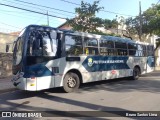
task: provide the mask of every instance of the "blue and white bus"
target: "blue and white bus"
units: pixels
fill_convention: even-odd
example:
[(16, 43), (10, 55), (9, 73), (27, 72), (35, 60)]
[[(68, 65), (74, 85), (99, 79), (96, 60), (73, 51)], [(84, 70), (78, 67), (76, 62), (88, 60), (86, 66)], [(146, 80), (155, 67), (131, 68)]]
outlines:
[(37, 91), (57, 87), (63, 87), (65, 92), (72, 92), (79, 88), (80, 84), (90, 82), (104, 80), (126, 77), (135, 80), (142, 74), (153, 71), (154, 69), (154, 49), (153, 45), (149, 45), (145, 43), (139, 43), (127, 38), (128, 39), (118, 37), (99, 35), (78, 32), (61, 30), (55, 28), (43, 26), (33, 25), (29, 25), (22, 31), (17, 39), (14, 43), (13, 56), (13, 72), (14, 76), (12, 80), (13, 84), (18, 88), (23, 90), (32, 91)]

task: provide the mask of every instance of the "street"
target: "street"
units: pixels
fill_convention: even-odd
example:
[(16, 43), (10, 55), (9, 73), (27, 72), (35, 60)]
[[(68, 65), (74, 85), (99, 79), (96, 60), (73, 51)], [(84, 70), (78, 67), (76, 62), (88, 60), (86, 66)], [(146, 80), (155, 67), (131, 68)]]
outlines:
[(139, 79), (134, 81), (132, 80), (127, 80), (127, 78), (112, 80), (98, 82), (83, 84), (77, 92), (71, 93), (64, 93), (61, 88), (55, 88), (38, 92), (28, 92), (17, 90), (10, 92), (0, 93), (0, 110), (3, 111), (160, 111), (160, 71), (156, 71), (145, 75), (142, 75)]

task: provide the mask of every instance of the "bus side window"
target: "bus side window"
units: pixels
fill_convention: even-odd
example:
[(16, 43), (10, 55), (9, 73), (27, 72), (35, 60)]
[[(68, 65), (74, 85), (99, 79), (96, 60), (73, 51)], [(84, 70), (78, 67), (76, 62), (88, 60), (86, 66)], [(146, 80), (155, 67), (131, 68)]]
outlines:
[(137, 48), (135, 56), (145, 56), (143, 54), (143, 50), (142, 45), (138, 44), (137, 44)]
[(86, 47), (85, 50), (85, 54), (88, 55), (98, 55), (98, 48), (90, 47)]
[(147, 52), (148, 56), (153, 56), (154, 54), (154, 49), (153, 45), (148, 45), (147, 48)]
[(126, 56), (127, 54), (127, 44), (123, 42), (115, 42), (115, 46), (117, 53), (117, 55), (122, 56)]
[(66, 55), (73, 55), (77, 56), (81, 54), (83, 54), (82, 39), (82, 37), (81, 36), (67, 35), (65, 37), (65, 47)]
[(97, 39), (94, 38), (84, 37), (85, 47), (85, 51), (84, 51), (86, 55), (98, 55), (98, 43)]
[(146, 46), (144, 45), (142, 45), (142, 55), (145, 56), (146, 56)]
[(129, 55), (131, 56), (135, 56), (136, 55), (137, 45), (134, 43), (128, 43)]
[(36, 36), (36, 32), (35, 31), (31, 31), (30, 33), (28, 42), (27, 47), (27, 55), (30, 56), (35, 56), (37, 52), (36, 50), (37, 50)]
[(43, 56), (41, 55), (47, 56), (45, 55), (53, 56), (52, 51), (53, 51), (51, 47), (51, 40), (49, 36), (49, 33), (44, 31), (40, 31), (36, 30), (37, 31), (31, 31), (31, 34), (30, 32), (27, 48), (27, 55), (32, 56)]
[(42, 55), (42, 51), (43, 43), (42, 44), (43, 41), (42, 40), (43, 38), (41, 34), (39, 33), (41, 32), (36, 31), (36, 32), (32, 39), (32, 55), (35, 56), (41, 56)]
[(103, 55), (114, 55), (115, 53), (114, 49), (114, 45), (113, 41), (105, 39), (101, 39), (103, 40), (100, 40), (100, 54)]

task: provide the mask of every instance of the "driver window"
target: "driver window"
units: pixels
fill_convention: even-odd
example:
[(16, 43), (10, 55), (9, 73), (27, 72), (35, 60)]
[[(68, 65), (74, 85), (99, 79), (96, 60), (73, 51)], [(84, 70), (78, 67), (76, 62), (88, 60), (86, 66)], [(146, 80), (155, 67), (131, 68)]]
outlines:
[(27, 55), (32, 56), (55, 56), (57, 47), (57, 43), (55, 37), (54, 38), (52, 32), (42, 31), (32, 31), (30, 34), (28, 42), (27, 53)]
[(44, 32), (43, 35), (43, 55), (48, 55), (52, 54), (51, 43), (51, 41), (48, 34), (46, 33), (48, 32)]

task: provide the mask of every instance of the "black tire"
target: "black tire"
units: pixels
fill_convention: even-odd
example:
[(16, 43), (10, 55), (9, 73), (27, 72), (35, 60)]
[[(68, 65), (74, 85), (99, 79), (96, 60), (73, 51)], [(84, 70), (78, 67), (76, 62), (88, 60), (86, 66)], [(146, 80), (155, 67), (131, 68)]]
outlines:
[(76, 91), (79, 87), (80, 85), (80, 81), (79, 77), (76, 73), (70, 72), (66, 74), (63, 81), (63, 88), (66, 93), (67, 91), (67, 93)]
[(140, 69), (138, 67), (134, 67), (133, 72), (133, 76), (130, 78), (133, 80), (138, 80), (138, 79), (140, 76)]

